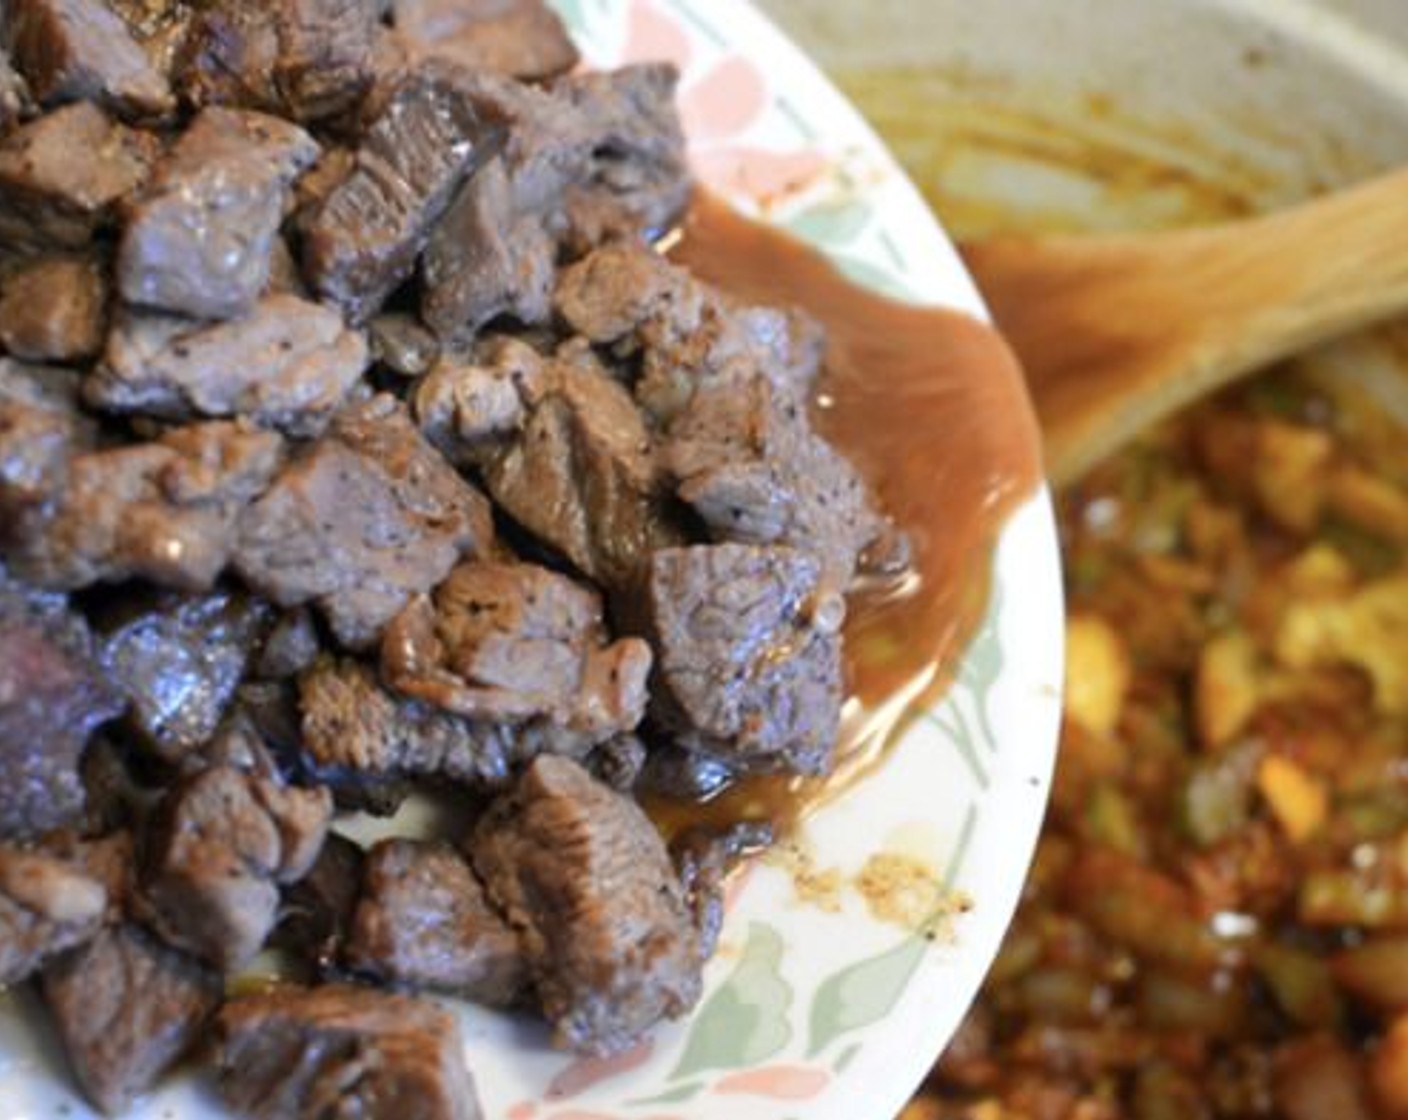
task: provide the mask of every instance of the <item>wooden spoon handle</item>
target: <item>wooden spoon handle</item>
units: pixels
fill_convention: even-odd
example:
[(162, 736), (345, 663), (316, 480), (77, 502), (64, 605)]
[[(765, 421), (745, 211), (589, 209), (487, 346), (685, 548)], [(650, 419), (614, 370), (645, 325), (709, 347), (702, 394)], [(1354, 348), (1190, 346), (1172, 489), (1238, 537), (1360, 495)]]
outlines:
[(1408, 173), (1406, 169), (1271, 215), (1208, 228), (1141, 235), (998, 240), (967, 245), (963, 252), (998, 322), (1022, 358), (1046, 439), (1048, 472), (1056, 483), (1066, 482), (1154, 420), (1245, 373), (1408, 308)]

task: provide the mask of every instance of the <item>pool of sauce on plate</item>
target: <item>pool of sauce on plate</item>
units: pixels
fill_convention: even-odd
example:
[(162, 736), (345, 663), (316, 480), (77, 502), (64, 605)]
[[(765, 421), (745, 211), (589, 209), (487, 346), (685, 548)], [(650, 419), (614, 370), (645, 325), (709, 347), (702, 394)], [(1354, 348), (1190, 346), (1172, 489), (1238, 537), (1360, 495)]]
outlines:
[(986, 613), (993, 547), (1009, 515), (1036, 490), (1042, 477), (1038, 430), (1016, 360), (997, 332), (969, 316), (946, 309), (906, 305), (865, 290), (839, 273), (822, 254), (780, 231), (743, 218), (726, 204), (700, 192), (670, 255), (704, 278), (747, 302), (800, 306), (823, 323), (829, 336), (824, 370), (813, 401), (816, 425), (857, 467), (912, 544), (912, 564), (898, 577), (872, 581), (851, 593), (845, 632), (847, 695), (833, 773), (826, 777), (750, 776), (704, 804), (653, 803), (650, 812), (667, 833), (692, 824), (722, 824), (743, 819), (771, 819), (784, 831), (810, 809), (859, 778), (880, 760), (912, 715), (931, 704), (950, 683), (960, 655)]

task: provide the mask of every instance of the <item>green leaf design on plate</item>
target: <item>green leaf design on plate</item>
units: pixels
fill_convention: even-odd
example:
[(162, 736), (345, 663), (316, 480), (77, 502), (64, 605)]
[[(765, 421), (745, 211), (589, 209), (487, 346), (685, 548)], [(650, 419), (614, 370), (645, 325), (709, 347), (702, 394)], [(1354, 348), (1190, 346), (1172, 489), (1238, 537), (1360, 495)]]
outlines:
[(874, 218), (874, 208), (866, 198), (852, 198), (824, 202), (804, 210), (787, 220), (786, 227), (793, 235), (822, 248), (836, 249), (855, 241)]
[(959, 669), (958, 680), (971, 690), (980, 732), (989, 751), (996, 754), (997, 741), (988, 717), (988, 700), (991, 690), (1001, 675), (1005, 661), (999, 626), (1001, 614), (1003, 591), (1000, 581), (995, 581), (991, 589), (989, 607), (981, 627), (966, 652)]
[(951, 691), (940, 707), (925, 713), (922, 718), (942, 734), (954, 746), (976, 784), (985, 791), (990, 788), (991, 780), (975, 743), (975, 735), (955, 692)]
[(688, 1083), (680, 1087), (655, 1096), (636, 1099), (628, 1102), (629, 1106), (636, 1107), (683, 1103), (691, 1100), (704, 1090), (706, 1083), (697, 1081)]
[(814, 1058), (838, 1038), (871, 1025), (888, 1016), (903, 993), (925, 953), (928, 943), (922, 936), (913, 935), (890, 950), (847, 967), (828, 978), (819, 986), (813, 998), (810, 1017), (810, 1041), (808, 1056)]
[(914, 294), (893, 272), (866, 260), (844, 254), (831, 254), (832, 263), (846, 276), (868, 289), (901, 301), (913, 301)]
[(752, 922), (743, 956), (727, 981), (704, 1004), (695, 1019), (681, 1060), (671, 1079), (678, 1079), (707, 1070), (732, 1069), (760, 1064), (780, 1052), (793, 1037), (788, 1015), (793, 999), (792, 987), (779, 974), (784, 948), (780, 935), (769, 924)]
[(600, 0), (550, 0), (551, 5), (563, 21), (573, 38), (583, 36), (587, 33), (588, 21), (586, 9), (589, 5), (600, 10)]

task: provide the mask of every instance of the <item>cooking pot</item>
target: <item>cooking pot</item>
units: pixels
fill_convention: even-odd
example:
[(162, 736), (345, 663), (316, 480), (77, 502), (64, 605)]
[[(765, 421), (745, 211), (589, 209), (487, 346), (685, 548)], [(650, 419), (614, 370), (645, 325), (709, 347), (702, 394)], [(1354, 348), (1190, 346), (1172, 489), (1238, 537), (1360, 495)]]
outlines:
[[(807, 48), (857, 101), (925, 190), (951, 234), (960, 239), (999, 230), (1140, 228), (1192, 224), (1274, 207), (1408, 161), (1408, 6), (1401, 0), (991, 0), (869, 0), (862, 12), (849, 0), (762, 0), (762, 6)], [(1408, 325), (1328, 347), (1308, 359), (1315, 371), (1366, 386), (1394, 414), (1408, 425)]]

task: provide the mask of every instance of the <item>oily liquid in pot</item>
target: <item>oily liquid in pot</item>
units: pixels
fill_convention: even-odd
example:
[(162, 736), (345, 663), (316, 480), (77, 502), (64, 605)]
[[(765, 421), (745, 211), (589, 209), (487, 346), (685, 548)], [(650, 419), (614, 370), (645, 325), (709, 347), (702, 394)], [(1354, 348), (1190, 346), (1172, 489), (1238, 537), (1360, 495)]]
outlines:
[(802, 307), (826, 325), (828, 341), (825, 366), (813, 404), (816, 427), (851, 459), (912, 543), (912, 563), (904, 574), (863, 587), (850, 596), (845, 632), (847, 695), (833, 773), (824, 778), (766, 776), (743, 779), (706, 804), (654, 803), (649, 810), (667, 833), (697, 824), (721, 825), (744, 819), (769, 819), (784, 831), (810, 808), (856, 779), (882, 758), (910, 717), (940, 696), (987, 608), (992, 551), (1006, 519), (1041, 483), (1039, 434), (1016, 359), (996, 331), (963, 313), (905, 305), (867, 291), (842, 276), (821, 254), (784, 233), (742, 217), (724, 203), (700, 192), (670, 255), (700, 276), (747, 302)]

